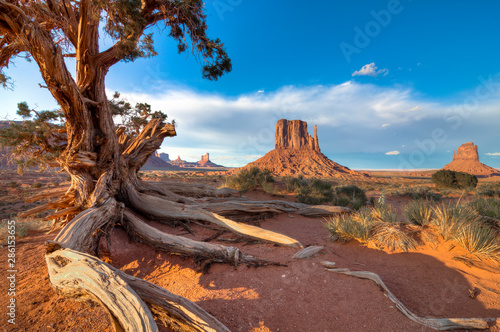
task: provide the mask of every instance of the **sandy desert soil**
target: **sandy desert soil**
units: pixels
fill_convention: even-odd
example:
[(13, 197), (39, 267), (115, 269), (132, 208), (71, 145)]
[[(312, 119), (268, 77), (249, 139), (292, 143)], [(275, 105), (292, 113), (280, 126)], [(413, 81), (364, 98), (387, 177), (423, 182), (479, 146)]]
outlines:
[[(214, 265), (206, 275), (200, 272), (192, 260), (170, 255), (131, 241), (122, 229), (116, 228), (110, 235), (111, 250), (103, 256), (114, 265), (132, 275), (143, 278), (196, 302), (234, 331), (426, 331), (431, 330), (411, 321), (401, 314), (374, 283), (325, 271), (319, 263), (324, 260), (336, 262), (338, 267), (377, 272), (397, 297), (416, 314), (429, 317), (500, 317), (500, 276), (498, 267), (489, 264), (486, 270), (468, 266), (453, 258), (462, 253), (456, 248), (450, 249), (450, 243), (443, 243), (436, 237), (434, 243), (421, 244), (415, 251), (408, 253), (390, 253), (365, 247), (355, 242), (344, 244), (330, 241), (322, 219), (314, 219), (293, 215), (280, 215), (260, 222), (262, 227), (281, 232), (296, 238), (305, 245), (321, 245), (326, 248), (315, 257), (303, 260), (293, 260), (294, 249), (262, 244), (231, 243), (247, 253), (288, 265), (277, 267), (249, 268), (245, 266)], [(59, 297), (50, 287), (43, 254), (44, 242), (54, 236), (41, 233), (33, 233), (17, 242), (17, 325), (9, 326), (4, 317), (0, 325), (4, 331), (111, 331), (107, 314), (103, 309)], [(199, 239), (209, 237), (211, 231), (196, 226), (196, 236), (186, 235), (184, 231), (157, 224), (153, 225), (166, 231)], [(274, 197), (257, 191), (248, 193), (251, 199), (268, 199)], [(473, 300), (468, 292), (475, 287), (480, 294)], [(6, 303), (6, 290), (4, 285), (0, 297), (2, 303)], [(6, 261), (7, 252), (5, 246), (1, 251), (2, 262)], [(500, 331), (499, 324), (491, 326), (491, 331)], [(3, 268), (0, 277), (6, 280), (6, 272)], [(106, 246), (103, 240), (101, 251), (106, 253)]]

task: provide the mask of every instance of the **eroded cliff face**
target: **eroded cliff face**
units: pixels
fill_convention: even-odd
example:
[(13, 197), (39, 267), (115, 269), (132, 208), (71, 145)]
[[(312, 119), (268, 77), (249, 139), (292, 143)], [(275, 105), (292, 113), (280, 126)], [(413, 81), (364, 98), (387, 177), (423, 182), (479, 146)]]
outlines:
[(467, 173), (485, 177), (490, 176), (496, 176), (500, 175), (500, 174), (497, 170), (479, 162), (479, 158), (478, 147), (471, 142), (469, 142), (461, 145), (457, 150), (453, 152), (453, 161), (445, 166), (444, 169), (462, 172), (466, 172)]
[(479, 161), (478, 149), (477, 145), (475, 145), (471, 142), (470, 142), (462, 144), (457, 150), (455, 154), (455, 150), (453, 153), (453, 161), (466, 160)]
[(299, 120), (290, 120), (282, 119), (277, 122), (275, 132), (275, 149), (289, 149), (312, 150), (320, 152), (317, 134), (317, 126), (315, 126), (314, 133), (314, 138), (308, 133), (307, 122)]
[(332, 161), (320, 151), (317, 133), (317, 127), (314, 128), (314, 138), (308, 132), (306, 121), (281, 119), (276, 123), (275, 138), (275, 149), (270, 151), (266, 155), (244, 167), (245, 168), (257, 167), (261, 169), (266, 169), (278, 176), (293, 176), (302, 175), (308, 177), (327, 178), (350, 178), (362, 176), (367, 176), (367, 174), (354, 171), (347, 168)]

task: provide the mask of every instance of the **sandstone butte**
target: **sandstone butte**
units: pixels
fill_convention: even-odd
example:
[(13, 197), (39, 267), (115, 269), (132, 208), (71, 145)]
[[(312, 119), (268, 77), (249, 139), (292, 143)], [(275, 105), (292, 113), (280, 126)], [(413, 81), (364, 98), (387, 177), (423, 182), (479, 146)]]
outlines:
[(317, 131), (317, 126), (314, 127), (314, 138), (308, 133), (307, 122), (299, 120), (290, 120), (282, 119), (277, 122), (275, 132), (275, 149), (269, 152), (259, 159), (245, 166), (245, 169), (256, 167), (263, 170), (265, 169), (270, 171), (277, 176), (295, 176), (302, 175), (306, 177), (331, 178), (343, 178), (364, 177), (368, 176), (366, 173), (356, 172), (344, 166), (337, 164), (321, 153), (318, 140)]
[(443, 167), (448, 170), (464, 172), (478, 176), (484, 177), (489, 176), (500, 176), (500, 172), (499, 171), (480, 162), (478, 152), (478, 147), (471, 142), (469, 142), (461, 145), (457, 150), (453, 152), (453, 158), (452, 162)]

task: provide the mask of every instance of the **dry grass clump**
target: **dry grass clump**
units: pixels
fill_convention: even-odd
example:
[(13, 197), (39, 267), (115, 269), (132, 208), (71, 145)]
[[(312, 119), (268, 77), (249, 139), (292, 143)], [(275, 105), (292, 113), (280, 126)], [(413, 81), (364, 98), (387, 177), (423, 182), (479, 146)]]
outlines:
[(378, 247), (384, 247), (392, 251), (396, 250), (407, 251), (416, 248), (416, 241), (406, 232), (401, 227), (396, 221), (395, 212), (390, 205), (380, 204), (377, 208), (363, 207), (358, 210), (348, 215), (342, 215), (331, 217), (326, 225), (331, 234), (332, 241), (340, 240), (346, 242), (354, 239), (362, 243), (370, 243)]
[(16, 239), (21, 238), (27, 236), (29, 231), (41, 231), (50, 229), (51, 222), (46, 220), (36, 219), (27, 218), (27, 219), (14, 218), (9, 220), (5, 219), (1, 221), (0, 226), (0, 243), (5, 246), (9, 235), (14, 235), (10, 232), (15, 232)]
[(484, 224), (478, 223), (473, 223), (465, 226), (458, 234), (455, 238), (456, 242), (470, 253), (479, 258), (489, 259), (495, 261), (500, 261), (500, 246), (497, 237), (497, 233), (491, 228)]
[(472, 223), (480, 223), (480, 218), (474, 209), (466, 205), (456, 205), (443, 203), (433, 208), (435, 218), (433, 219), (433, 223), (439, 230), (441, 235), (445, 241), (453, 240), (464, 227)]
[(417, 244), (416, 240), (410, 235), (403, 230), (400, 225), (394, 225), (382, 224), (376, 228), (371, 240), (375, 243), (384, 247), (385, 247), (391, 251), (398, 250), (406, 252), (416, 248)]
[(376, 221), (392, 224), (394, 224), (398, 222), (397, 213), (396, 211), (391, 205), (383, 203), (377, 203), (373, 209), (372, 210), (372, 216)]
[(426, 226), (430, 224), (432, 220), (432, 216), (433, 208), (430, 200), (424, 200), (420, 199), (420, 200), (411, 201), (405, 205), (403, 212), (405, 217), (406, 222), (421, 226)]
[(233, 175), (226, 178), (224, 186), (235, 189), (241, 192), (245, 192), (252, 189), (261, 188), (267, 192), (273, 192), (274, 186), (273, 187), (274, 179), (270, 171), (266, 170), (261, 170), (257, 167), (253, 167), (249, 169), (244, 169)]

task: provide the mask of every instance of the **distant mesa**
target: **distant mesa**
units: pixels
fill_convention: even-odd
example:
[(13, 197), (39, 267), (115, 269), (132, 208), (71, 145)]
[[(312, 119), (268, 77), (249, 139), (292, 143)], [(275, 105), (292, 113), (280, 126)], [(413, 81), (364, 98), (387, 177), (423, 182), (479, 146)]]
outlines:
[(452, 162), (443, 167), (448, 170), (464, 172), (478, 176), (500, 176), (500, 172), (499, 171), (480, 162), (479, 161), (478, 147), (471, 142), (467, 142), (458, 147), (457, 151), (453, 153), (453, 158)]
[(209, 153), (202, 156), (199, 162), (189, 162), (181, 159), (180, 155), (174, 160), (170, 160), (168, 154), (164, 153), (159, 154), (156, 152), (148, 161), (145, 166), (149, 168), (160, 168), (171, 169), (194, 168), (224, 168), (224, 166), (219, 165), (212, 162), (209, 158)]
[(165, 153), (159, 153), (159, 155), (158, 155), (160, 159), (162, 159), (164, 161), (168, 162), (170, 161), (169, 156), (169, 154)]
[(317, 133), (317, 125), (314, 129), (314, 138), (308, 133), (307, 122), (299, 120), (291, 120), (281, 119), (276, 123), (275, 138), (275, 148), (259, 159), (245, 166), (244, 168), (256, 167), (269, 170), (275, 175), (280, 176), (291, 176), (302, 175), (308, 177), (318, 177), (323, 178), (327, 177), (340, 178), (367, 177), (367, 173), (357, 172), (336, 163), (327, 158), (320, 150)]

